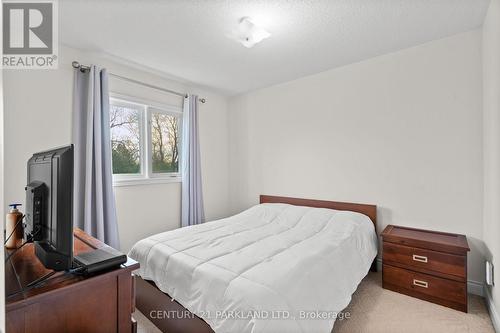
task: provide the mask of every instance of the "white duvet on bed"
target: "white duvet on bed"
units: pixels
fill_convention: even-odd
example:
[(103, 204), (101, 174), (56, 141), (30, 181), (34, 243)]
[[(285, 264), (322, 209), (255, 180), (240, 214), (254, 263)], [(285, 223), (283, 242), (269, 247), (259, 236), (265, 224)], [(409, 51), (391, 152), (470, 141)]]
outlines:
[(162, 233), (144, 239), (135, 244), (128, 256), (140, 262), (139, 276), (154, 281), (160, 290), (168, 294), (189, 310), (205, 320), (217, 332), (241, 333), (246, 332), (330, 332), (335, 320), (335, 316), (349, 304), (352, 294), (368, 271), (377, 251), (377, 239), (373, 224), (367, 216), (352, 212), (278, 204), (261, 204), (228, 218)]

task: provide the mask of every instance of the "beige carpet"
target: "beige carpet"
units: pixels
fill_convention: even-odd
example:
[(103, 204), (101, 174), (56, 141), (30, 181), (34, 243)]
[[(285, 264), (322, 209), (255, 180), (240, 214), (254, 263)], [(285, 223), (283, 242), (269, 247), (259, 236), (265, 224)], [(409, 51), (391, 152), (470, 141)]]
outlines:
[[(477, 296), (469, 295), (469, 313), (464, 313), (393, 292), (381, 288), (381, 273), (370, 273), (362, 282), (353, 296), (351, 303), (343, 312), (349, 312), (350, 317), (342, 320), (337, 320), (332, 333), (359, 333), (363, 332), (376, 333), (398, 333), (402, 332), (409, 333), (440, 333), (451, 332), (455, 333), (462, 332), (495, 333), (483, 299)], [(134, 316), (138, 322), (138, 333), (155, 333), (160, 332), (147, 318), (138, 311), (135, 311)]]
[(161, 331), (150, 321), (139, 311), (137, 310), (133, 313), (133, 317), (136, 319), (137, 323), (137, 333), (161, 333)]
[(387, 333), (399, 332), (412, 333), (476, 332), (481, 333), (495, 333), (483, 298), (469, 294), (468, 314), (387, 290), (381, 288), (381, 273), (370, 273), (362, 282), (353, 296), (351, 303), (343, 312), (350, 312), (351, 318), (337, 321), (334, 326), (333, 333), (356, 333), (360, 332)]

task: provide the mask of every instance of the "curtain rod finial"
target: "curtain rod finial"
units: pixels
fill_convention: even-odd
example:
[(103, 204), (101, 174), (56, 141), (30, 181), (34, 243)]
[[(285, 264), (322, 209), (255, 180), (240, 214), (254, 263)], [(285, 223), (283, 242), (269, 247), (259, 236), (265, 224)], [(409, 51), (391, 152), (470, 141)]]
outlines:
[[(198, 98), (198, 100), (199, 102), (204, 104), (205, 102), (206, 104), (206, 99), (204, 98)], [(186, 93), (185, 96), (185, 98), (188, 98), (189, 96), (190, 95)]]
[(75, 68), (79, 68), (80, 66), (79, 62), (77, 61), (73, 61), (72, 63), (72, 67)]

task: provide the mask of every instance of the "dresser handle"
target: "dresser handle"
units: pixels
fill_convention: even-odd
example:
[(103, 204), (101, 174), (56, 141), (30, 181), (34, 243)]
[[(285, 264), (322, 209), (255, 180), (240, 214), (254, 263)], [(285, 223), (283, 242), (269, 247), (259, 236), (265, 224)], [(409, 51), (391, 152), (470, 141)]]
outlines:
[(428, 258), (425, 256), (415, 255), (414, 253), (413, 258), (413, 260), (416, 261), (426, 263), (428, 262)]
[(419, 280), (413, 279), (413, 285), (425, 288), (428, 288), (428, 282), (423, 281)]

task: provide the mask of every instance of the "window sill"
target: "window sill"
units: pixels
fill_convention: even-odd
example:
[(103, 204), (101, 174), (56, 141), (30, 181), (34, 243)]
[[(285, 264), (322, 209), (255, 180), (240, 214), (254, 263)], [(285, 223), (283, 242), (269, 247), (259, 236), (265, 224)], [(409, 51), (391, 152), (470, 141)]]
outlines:
[(178, 183), (182, 182), (181, 176), (173, 176), (171, 177), (157, 177), (149, 178), (127, 179), (113, 179), (113, 187), (131, 186), (144, 185), (164, 184), (169, 183)]

